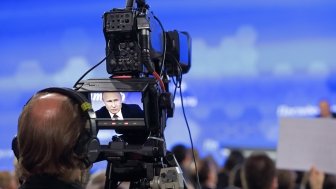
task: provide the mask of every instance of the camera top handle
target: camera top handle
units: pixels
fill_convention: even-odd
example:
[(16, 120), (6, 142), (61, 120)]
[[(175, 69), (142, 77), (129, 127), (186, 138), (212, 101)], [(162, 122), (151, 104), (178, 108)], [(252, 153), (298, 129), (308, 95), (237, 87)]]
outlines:
[[(136, 0), (137, 6), (138, 9), (142, 9), (143, 8), (148, 9), (149, 7), (149, 5), (147, 5), (145, 0)], [(134, 1), (135, 0), (126, 0), (126, 10), (131, 10), (133, 9)]]
[(126, 10), (132, 10), (133, 8), (134, 0), (126, 0)]

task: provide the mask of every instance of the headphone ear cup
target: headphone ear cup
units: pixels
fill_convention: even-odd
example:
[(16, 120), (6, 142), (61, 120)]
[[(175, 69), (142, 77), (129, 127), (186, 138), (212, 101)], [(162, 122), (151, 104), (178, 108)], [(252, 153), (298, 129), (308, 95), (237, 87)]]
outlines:
[(99, 148), (100, 150), (100, 143), (98, 139), (96, 138), (90, 138), (90, 140), (87, 145), (87, 149), (86, 153), (87, 155), (87, 159), (91, 162), (89, 163), (94, 163), (97, 159), (99, 155), (100, 151)]
[(89, 139), (89, 135), (86, 133), (81, 133), (79, 137), (76, 145), (74, 149), (74, 151), (77, 155), (81, 157), (85, 155), (85, 150), (86, 146), (85, 146), (87, 142)]
[(92, 138), (88, 133), (85, 133), (81, 134), (76, 145), (74, 149), (74, 151), (78, 156), (83, 157), (83, 160), (86, 165), (86, 166), (90, 166), (91, 164), (95, 162), (98, 157), (99, 153), (100, 145), (99, 140), (96, 138)]
[(12, 150), (16, 158), (19, 159), (19, 152), (18, 145), (17, 136), (15, 136), (12, 141)]

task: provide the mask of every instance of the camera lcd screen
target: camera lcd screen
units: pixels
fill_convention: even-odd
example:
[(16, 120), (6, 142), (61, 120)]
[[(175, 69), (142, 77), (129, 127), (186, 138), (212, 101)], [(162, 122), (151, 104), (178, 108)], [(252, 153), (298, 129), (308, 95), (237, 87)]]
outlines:
[(111, 92), (107, 91), (105, 92), (90, 92), (88, 95), (92, 105), (92, 107), (96, 114), (96, 123), (98, 131), (98, 136), (99, 140), (103, 143), (110, 141), (112, 136), (124, 133), (125, 132), (131, 132), (137, 130), (145, 130), (146, 126), (145, 127), (144, 110), (142, 100), (142, 92)]
[(95, 111), (97, 119), (97, 125), (98, 129), (123, 129), (124, 126), (130, 129), (134, 129), (138, 128), (145, 127), (144, 120), (144, 116), (143, 105), (141, 101), (142, 96), (141, 92), (111, 92), (108, 91), (104, 92), (92, 92), (88, 95), (91, 102), (93, 110)]

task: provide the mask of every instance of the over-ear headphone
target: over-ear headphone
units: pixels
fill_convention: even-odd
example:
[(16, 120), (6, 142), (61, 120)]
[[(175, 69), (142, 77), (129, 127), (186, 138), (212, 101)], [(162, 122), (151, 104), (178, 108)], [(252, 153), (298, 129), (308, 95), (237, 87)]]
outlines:
[[(36, 94), (45, 92), (54, 93), (58, 93), (64, 95), (68, 97), (80, 106), (80, 108), (84, 113), (89, 122), (89, 127), (85, 127), (86, 132), (80, 134), (77, 144), (75, 146), (74, 151), (78, 156), (84, 157), (83, 161), (87, 167), (88, 166), (95, 162), (100, 152), (100, 145), (99, 141), (97, 137), (97, 129), (95, 120), (96, 116), (94, 111), (90, 103), (84, 95), (72, 89), (68, 88), (62, 88), (52, 87), (50, 88), (43, 89), (37, 92)], [(16, 157), (19, 158), (19, 151), (17, 137), (15, 136), (12, 141), (12, 149)], [(26, 104), (31, 100), (29, 99)]]

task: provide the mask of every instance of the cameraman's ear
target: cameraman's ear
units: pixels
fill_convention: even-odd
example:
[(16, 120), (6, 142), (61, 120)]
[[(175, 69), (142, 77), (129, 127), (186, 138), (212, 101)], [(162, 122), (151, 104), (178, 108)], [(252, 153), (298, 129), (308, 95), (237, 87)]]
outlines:
[(17, 136), (15, 136), (12, 140), (12, 150), (16, 158), (19, 159), (19, 154), (18, 143)]

